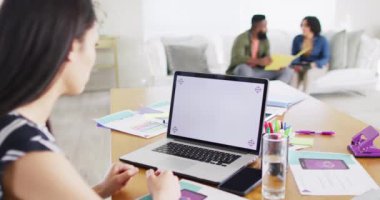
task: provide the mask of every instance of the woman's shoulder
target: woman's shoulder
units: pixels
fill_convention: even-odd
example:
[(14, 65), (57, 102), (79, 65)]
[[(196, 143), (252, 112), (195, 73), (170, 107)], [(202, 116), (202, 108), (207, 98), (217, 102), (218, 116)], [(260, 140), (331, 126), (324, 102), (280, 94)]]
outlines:
[(317, 36), (317, 38), (318, 40), (324, 43), (327, 43), (328, 41), (326, 37), (320, 34)]
[(294, 39), (294, 40), (301, 41), (303, 40), (303, 35), (301, 34), (299, 34), (295, 36)]
[(26, 154), (32, 152), (41, 151), (45, 151), (60, 152), (60, 150), (55, 143), (55, 139), (45, 127), (41, 127), (16, 114), (8, 114), (8, 115), (0, 117), (0, 159), (1, 167), (6, 164), (17, 160)]

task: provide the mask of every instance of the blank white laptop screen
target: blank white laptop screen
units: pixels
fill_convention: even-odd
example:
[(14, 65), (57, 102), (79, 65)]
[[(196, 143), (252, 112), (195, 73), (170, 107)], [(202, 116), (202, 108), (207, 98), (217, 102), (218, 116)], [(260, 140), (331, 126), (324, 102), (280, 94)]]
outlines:
[(253, 150), (258, 150), (258, 144), (260, 120), (262, 111), (264, 94), (264, 84), (226, 80), (213, 79), (183, 76), (178, 75), (177, 78), (172, 108), (170, 128), (171, 135), (194, 139), (237, 147)]

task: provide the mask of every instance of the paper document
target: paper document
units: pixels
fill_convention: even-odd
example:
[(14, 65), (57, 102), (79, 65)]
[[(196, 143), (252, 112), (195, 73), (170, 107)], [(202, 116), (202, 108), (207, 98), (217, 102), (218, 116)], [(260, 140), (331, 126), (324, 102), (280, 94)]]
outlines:
[(267, 106), (272, 106), (277, 107), (288, 108), (304, 100), (307, 96), (306, 94), (280, 81), (270, 81), (268, 92), (268, 97)]
[(267, 71), (276, 71), (282, 69), (280, 68), (288, 67), (291, 63), (294, 60), (302, 55), (310, 49), (305, 49), (301, 51), (296, 55), (291, 55), (275, 54), (271, 56), (272, 60), (272, 63), (264, 68)]
[(166, 132), (170, 106), (170, 102), (166, 101), (162, 101), (142, 108), (136, 111), (127, 110), (111, 114), (101, 118), (95, 120), (100, 126), (108, 128), (137, 136), (146, 138), (150, 138)]
[[(246, 198), (240, 197), (236, 195), (232, 194), (201, 184), (191, 181), (182, 179), (180, 182), (181, 192), (181, 200), (220, 200), (224, 199), (233, 200), (246, 200)], [(152, 200), (152, 199), (151, 195), (147, 195), (140, 198), (137, 199), (139, 200)]]
[(302, 195), (359, 195), (371, 189), (376, 189), (379, 187), (376, 183), (354, 157), (350, 154), (329, 153), (319, 152), (289, 151), (289, 164), (296, 182), (299, 190)]
[(372, 189), (359, 196), (353, 198), (352, 200), (379, 200), (380, 198), (380, 189), (374, 190), (376, 189)]
[(276, 71), (289, 66), (291, 63), (295, 58), (294, 56), (288, 55), (275, 54), (271, 56), (272, 60), (272, 62), (271, 64), (266, 66), (265, 69), (267, 71)]

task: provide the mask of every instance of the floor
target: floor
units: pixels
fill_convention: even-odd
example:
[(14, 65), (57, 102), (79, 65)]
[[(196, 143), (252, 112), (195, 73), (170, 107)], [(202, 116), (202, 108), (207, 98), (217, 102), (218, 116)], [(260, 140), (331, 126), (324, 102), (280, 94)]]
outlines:
[(86, 181), (88, 184), (93, 186), (102, 180), (109, 167), (111, 162), (110, 149), (110, 131), (102, 128), (98, 128), (93, 120), (95, 118), (101, 117), (109, 113), (109, 92), (105, 91), (101, 91), (99, 92), (87, 92), (79, 96), (71, 97), (64, 97), (60, 99), (52, 114), (51, 118), (53, 133), (57, 140), (58, 145), (62, 148), (68, 158)]
[[(77, 169), (90, 186), (99, 182), (104, 176), (110, 165), (110, 131), (97, 127), (93, 119), (99, 117), (109, 114), (109, 103), (110, 105), (109, 92), (106, 90), (97, 90), (93, 88), (104, 87), (104, 85), (92, 80), (88, 90), (81, 95), (73, 97), (65, 97), (61, 98), (53, 113), (51, 119), (54, 133), (58, 143), (65, 152), (68, 158)], [(315, 95), (315, 97), (331, 105), (339, 110), (343, 111), (361, 120), (380, 129), (380, 84), (378, 88), (366, 92), (362, 95), (351, 93), (340, 93), (320, 95)]]

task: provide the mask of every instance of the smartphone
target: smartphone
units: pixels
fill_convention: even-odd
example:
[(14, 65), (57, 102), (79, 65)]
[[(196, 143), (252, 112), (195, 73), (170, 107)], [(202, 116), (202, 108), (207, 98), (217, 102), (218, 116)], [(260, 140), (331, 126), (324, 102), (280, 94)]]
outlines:
[(218, 188), (222, 190), (242, 196), (244, 196), (247, 194), (257, 186), (261, 184), (262, 172), (262, 171), (257, 169), (249, 168), (248, 169), (247, 167), (242, 169), (238, 172), (219, 185)]
[(317, 170), (342, 170), (349, 169), (348, 165), (342, 160), (338, 159), (315, 159), (303, 158), (299, 158), (300, 163), (302, 168), (304, 169)]

